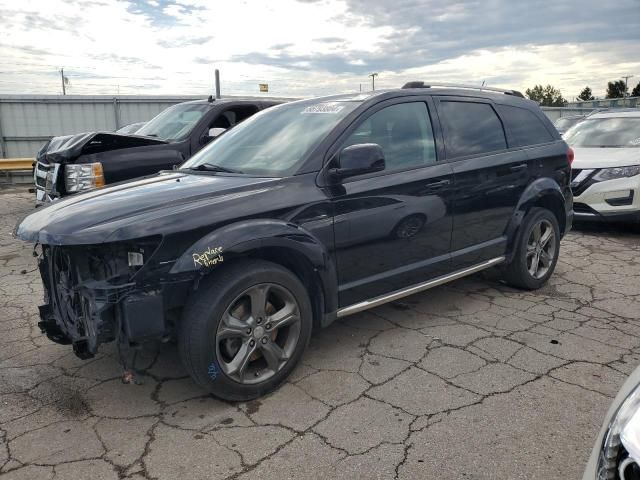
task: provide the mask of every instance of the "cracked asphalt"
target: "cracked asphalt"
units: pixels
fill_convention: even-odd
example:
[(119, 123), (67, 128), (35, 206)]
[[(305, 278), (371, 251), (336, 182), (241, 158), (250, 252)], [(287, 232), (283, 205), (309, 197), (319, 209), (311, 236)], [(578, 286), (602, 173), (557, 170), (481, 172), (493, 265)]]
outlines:
[(184, 372), (173, 344), (160, 345), (141, 357), (136, 367), (145, 371), (142, 385), (125, 385), (120, 382), (121, 371), (111, 344), (90, 361), (77, 360), (69, 347), (55, 345), (41, 335), (36, 325), (42, 290), (31, 247), (10, 237), (17, 219), (32, 209), (32, 195), (20, 189), (0, 190), (0, 476), (4, 479), (52, 478), (135, 479), (272, 479), (423, 478), (518, 479), (579, 478), (608, 405), (628, 374), (640, 363), (640, 233), (620, 228), (591, 227), (573, 231), (563, 240), (558, 267), (548, 286), (536, 292), (517, 291), (500, 284), (493, 273), (480, 274), (338, 322), (315, 335), (301, 365), (278, 391), (260, 400), (237, 404), (219, 402), (199, 389)]

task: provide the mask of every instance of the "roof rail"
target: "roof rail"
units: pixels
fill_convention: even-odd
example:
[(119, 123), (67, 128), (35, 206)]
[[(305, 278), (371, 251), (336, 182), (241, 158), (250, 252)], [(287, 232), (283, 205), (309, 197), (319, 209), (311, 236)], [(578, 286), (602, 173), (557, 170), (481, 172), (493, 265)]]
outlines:
[(495, 87), (476, 86), (470, 85), (458, 84), (434, 83), (426, 84), (422, 81), (412, 81), (403, 85), (402, 89), (425, 88), (440, 87), (455, 88), (497, 92), (515, 96), (525, 98), (523, 94), (516, 90), (495, 88)]
[(601, 113), (609, 113), (613, 112), (617, 113), (624, 112), (640, 112), (640, 106), (635, 107), (593, 107), (593, 111), (592, 111), (586, 116), (589, 116)]

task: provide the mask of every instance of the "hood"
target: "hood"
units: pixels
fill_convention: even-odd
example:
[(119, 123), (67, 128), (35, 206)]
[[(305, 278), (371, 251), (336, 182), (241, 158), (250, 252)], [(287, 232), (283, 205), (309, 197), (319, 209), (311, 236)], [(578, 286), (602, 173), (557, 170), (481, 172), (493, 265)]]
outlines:
[(61, 163), (75, 159), (84, 154), (93, 154), (113, 150), (151, 145), (166, 144), (166, 141), (150, 137), (103, 132), (91, 132), (65, 136), (54, 137), (41, 148), (37, 155), (37, 159), (45, 163)]
[(247, 212), (247, 202), (257, 202), (253, 197), (266, 191), (277, 194), (283, 179), (214, 174), (192, 174), (177, 172), (162, 172), (154, 176), (119, 184), (85, 193), (71, 196), (38, 209), (23, 219), (16, 227), (14, 235), (25, 241), (51, 245), (66, 245), (95, 244), (139, 238), (152, 235), (182, 232), (210, 225)]
[(590, 148), (572, 147), (575, 153), (575, 157), (571, 168), (578, 169), (588, 169), (618, 167), (640, 165), (640, 148), (636, 147), (628, 148)]

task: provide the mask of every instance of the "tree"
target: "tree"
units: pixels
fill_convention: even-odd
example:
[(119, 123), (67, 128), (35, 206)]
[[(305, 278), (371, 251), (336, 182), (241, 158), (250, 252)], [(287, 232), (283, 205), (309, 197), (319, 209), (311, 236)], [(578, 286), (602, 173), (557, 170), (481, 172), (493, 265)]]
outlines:
[(627, 92), (627, 88), (624, 80), (618, 80), (613, 82), (608, 82), (606, 98), (608, 99), (615, 98), (624, 98)]
[(638, 82), (638, 83), (634, 88), (631, 93), (631, 96), (636, 97), (640, 97), (640, 82)]
[(563, 107), (567, 105), (567, 101), (562, 96), (560, 90), (550, 85), (544, 87), (541, 85), (537, 85), (532, 89), (527, 89), (526, 94), (530, 99), (537, 102), (542, 106), (548, 106)]
[(586, 101), (593, 100), (595, 99), (589, 86), (586, 86), (581, 92), (578, 97), (581, 100)]

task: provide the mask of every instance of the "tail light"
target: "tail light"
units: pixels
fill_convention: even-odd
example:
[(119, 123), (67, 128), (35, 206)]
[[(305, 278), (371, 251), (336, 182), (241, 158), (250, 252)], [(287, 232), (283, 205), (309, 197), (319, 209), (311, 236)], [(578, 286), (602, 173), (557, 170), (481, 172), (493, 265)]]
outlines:
[(567, 159), (570, 165), (573, 163), (575, 155), (574, 150), (570, 147), (568, 147), (567, 154)]

